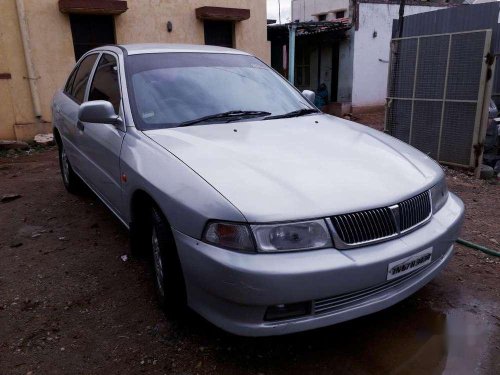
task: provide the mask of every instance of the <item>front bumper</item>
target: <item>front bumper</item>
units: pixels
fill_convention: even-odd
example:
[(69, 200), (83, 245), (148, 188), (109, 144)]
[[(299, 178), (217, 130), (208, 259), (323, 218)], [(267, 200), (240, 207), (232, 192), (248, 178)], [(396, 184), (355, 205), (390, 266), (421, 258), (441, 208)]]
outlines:
[[(464, 217), (464, 206), (459, 198), (451, 193), (448, 201), (442, 209), (435, 214), (429, 222), (417, 230), (397, 239), (364, 247), (341, 251), (334, 249), (273, 254), (246, 254), (229, 251), (207, 244), (174, 230), (174, 234), (186, 282), (189, 306), (208, 320), (226, 331), (245, 336), (264, 336), (284, 334), (326, 326), (348, 320), (384, 309), (411, 295), (435, 277), (451, 258), (455, 241), (458, 237)], [(388, 264), (416, 253), (429, 247), (433, 248), (432, 263), (390, 283), (386, 282)], [(265, 321), (264, 317), (267, 306), (311, 301), (313, 308), (311, 314), (289, 320), (277, 321)], [(338, 300), (342, 303), (331, 303), (332, 308), (319, 314), (314, 311), (315, 301)]]

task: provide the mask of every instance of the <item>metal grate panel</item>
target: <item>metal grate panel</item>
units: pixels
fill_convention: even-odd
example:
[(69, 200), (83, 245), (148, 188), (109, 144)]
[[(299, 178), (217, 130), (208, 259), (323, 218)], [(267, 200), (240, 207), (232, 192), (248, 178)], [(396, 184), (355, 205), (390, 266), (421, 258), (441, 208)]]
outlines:
[(452, 35), (448, 74), (447, 93), (446, 98), (456, 100), (477, 100), (481, 82), (481, 75), (484, 58), (485, 33), (466, 33), (460, 34)]
[(389, 73), (385, 129), (393, 136), (412, 145), (441, 162), (469, 167), (474, 167), (478, 164), (476, 159), (479, 154), (474, 151), (474, 147), (482, 144), (486, 124), (483, 114), (484, 101), (488, 96), (489, 85), (486, 84), (488, 66), (486, 56), (490, 48), (491, 38), (491, 29), (474, 31), (396, 38), (391, 41), (391, 55)]
[(393, 51), (396, 51), (397, 58), (392, 66), (391, 77), (391, 86), (390, 96), (395, 97), (407, 97), (412, 95), (414, 78), (415, 74), (414, 63), (417, 53), (417, 39), (405, 39), (397, 42), (397, 45), (393, 46)]
[(476, 105), (473, 103), (467, 103), (451, 102), (445, 104), (444, 117), (442, 132), (442, 139), (440, 153), (439, 157), (442, 161), (466, 165), (470, 163), (473, 140), (474, 128), (468, 124), (473, 123), (476, 116)]
[(409, 143), (411, 116), (412, 102), (409, 100), (403, 100), (393, 99), (391, 104), (387, 111), (387, 121), (390, 126), (389, 132), (395, 137), (405, 142)]
[(426, 124), (425, 128), (417, 126), (412, 127), (411, 144), (418, 149), (435, 159), (438, 159), (439, 141), (441, 122), (441, 116), (443, 103), (440, 101), (419, 101), (417, 99), (414, 103), (413, 114), (413, 120), (415, 124)]
[(431, 38), (422, 38), (419, 43), (419, 55), (417, 73), (417, 78), (415, 88), (415, 98), (442, 99), (444, 91), (448, 53), (448, 48), (450, 36), (448, 34)]

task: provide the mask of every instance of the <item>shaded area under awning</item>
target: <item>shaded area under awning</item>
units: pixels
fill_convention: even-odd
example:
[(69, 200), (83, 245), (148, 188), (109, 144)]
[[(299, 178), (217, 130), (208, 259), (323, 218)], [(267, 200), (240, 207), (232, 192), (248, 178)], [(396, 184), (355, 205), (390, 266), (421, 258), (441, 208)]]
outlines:
[(332, 21), (322, 21), (316, 22), (312, 21), (308, 22), (299, 22), (284, 24), (271, 24), (267, 26), (268, 40), (271, 41), (288, 41), (289, 35), (289, 29), (291, 25), (296, 25), (296, 37), (299, 38), (309, 38), (307, 37), (318, 39), (342, 38), (347, 30), (349, 30), (352, 26), (351, 20), (348, 18), (343, 18)]
[(123, 13), (128, 10), (127, 1), (121, 0), (59, 0), (59, 11), (66, 14), (86, 14), (109, 15), (115, 15)]

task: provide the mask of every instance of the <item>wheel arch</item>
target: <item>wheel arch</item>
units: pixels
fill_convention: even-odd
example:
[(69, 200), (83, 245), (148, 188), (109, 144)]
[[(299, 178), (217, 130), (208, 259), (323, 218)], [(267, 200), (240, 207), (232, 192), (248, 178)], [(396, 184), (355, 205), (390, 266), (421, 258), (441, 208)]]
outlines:
[(152, 208), (155, 207), (159, 210), (163, 218), (170, 228), (169, 221), (167, 215), (150, 193), (145, 190), (139, 188), (132, 193), (130, 201), (130, 219), (129, 221), (131, 252), (136, 255), (143, 255), (146, 249), (144, 249), (144, 244), (148, 243), (150, 235), (150, 230), (152, 218), (151, 213)]
[(62, 139), (59, 131), (55, 126), (53, 129), (53, 133), (54, 139), (56, 143), (59, 147), (62, 145)]

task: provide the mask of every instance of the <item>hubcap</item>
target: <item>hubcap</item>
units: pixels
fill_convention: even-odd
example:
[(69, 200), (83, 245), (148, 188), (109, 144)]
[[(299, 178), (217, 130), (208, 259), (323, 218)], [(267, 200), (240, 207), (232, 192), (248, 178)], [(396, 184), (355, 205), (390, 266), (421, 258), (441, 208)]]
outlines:
[(154, 265), (156, 276), (156, 281), (160, 292), (163, 296), (164, 294), (163, 282), (164, 278), (164, 273), (160, 247), (155, 227), (153, 228), (152, 235), (152, 243), (153, 257)]
[(62, 148), (61, 153), (61, 161), (63, 178), (65, 183), (68, 184), (69, 182), (69, 162), (64, 148)]

